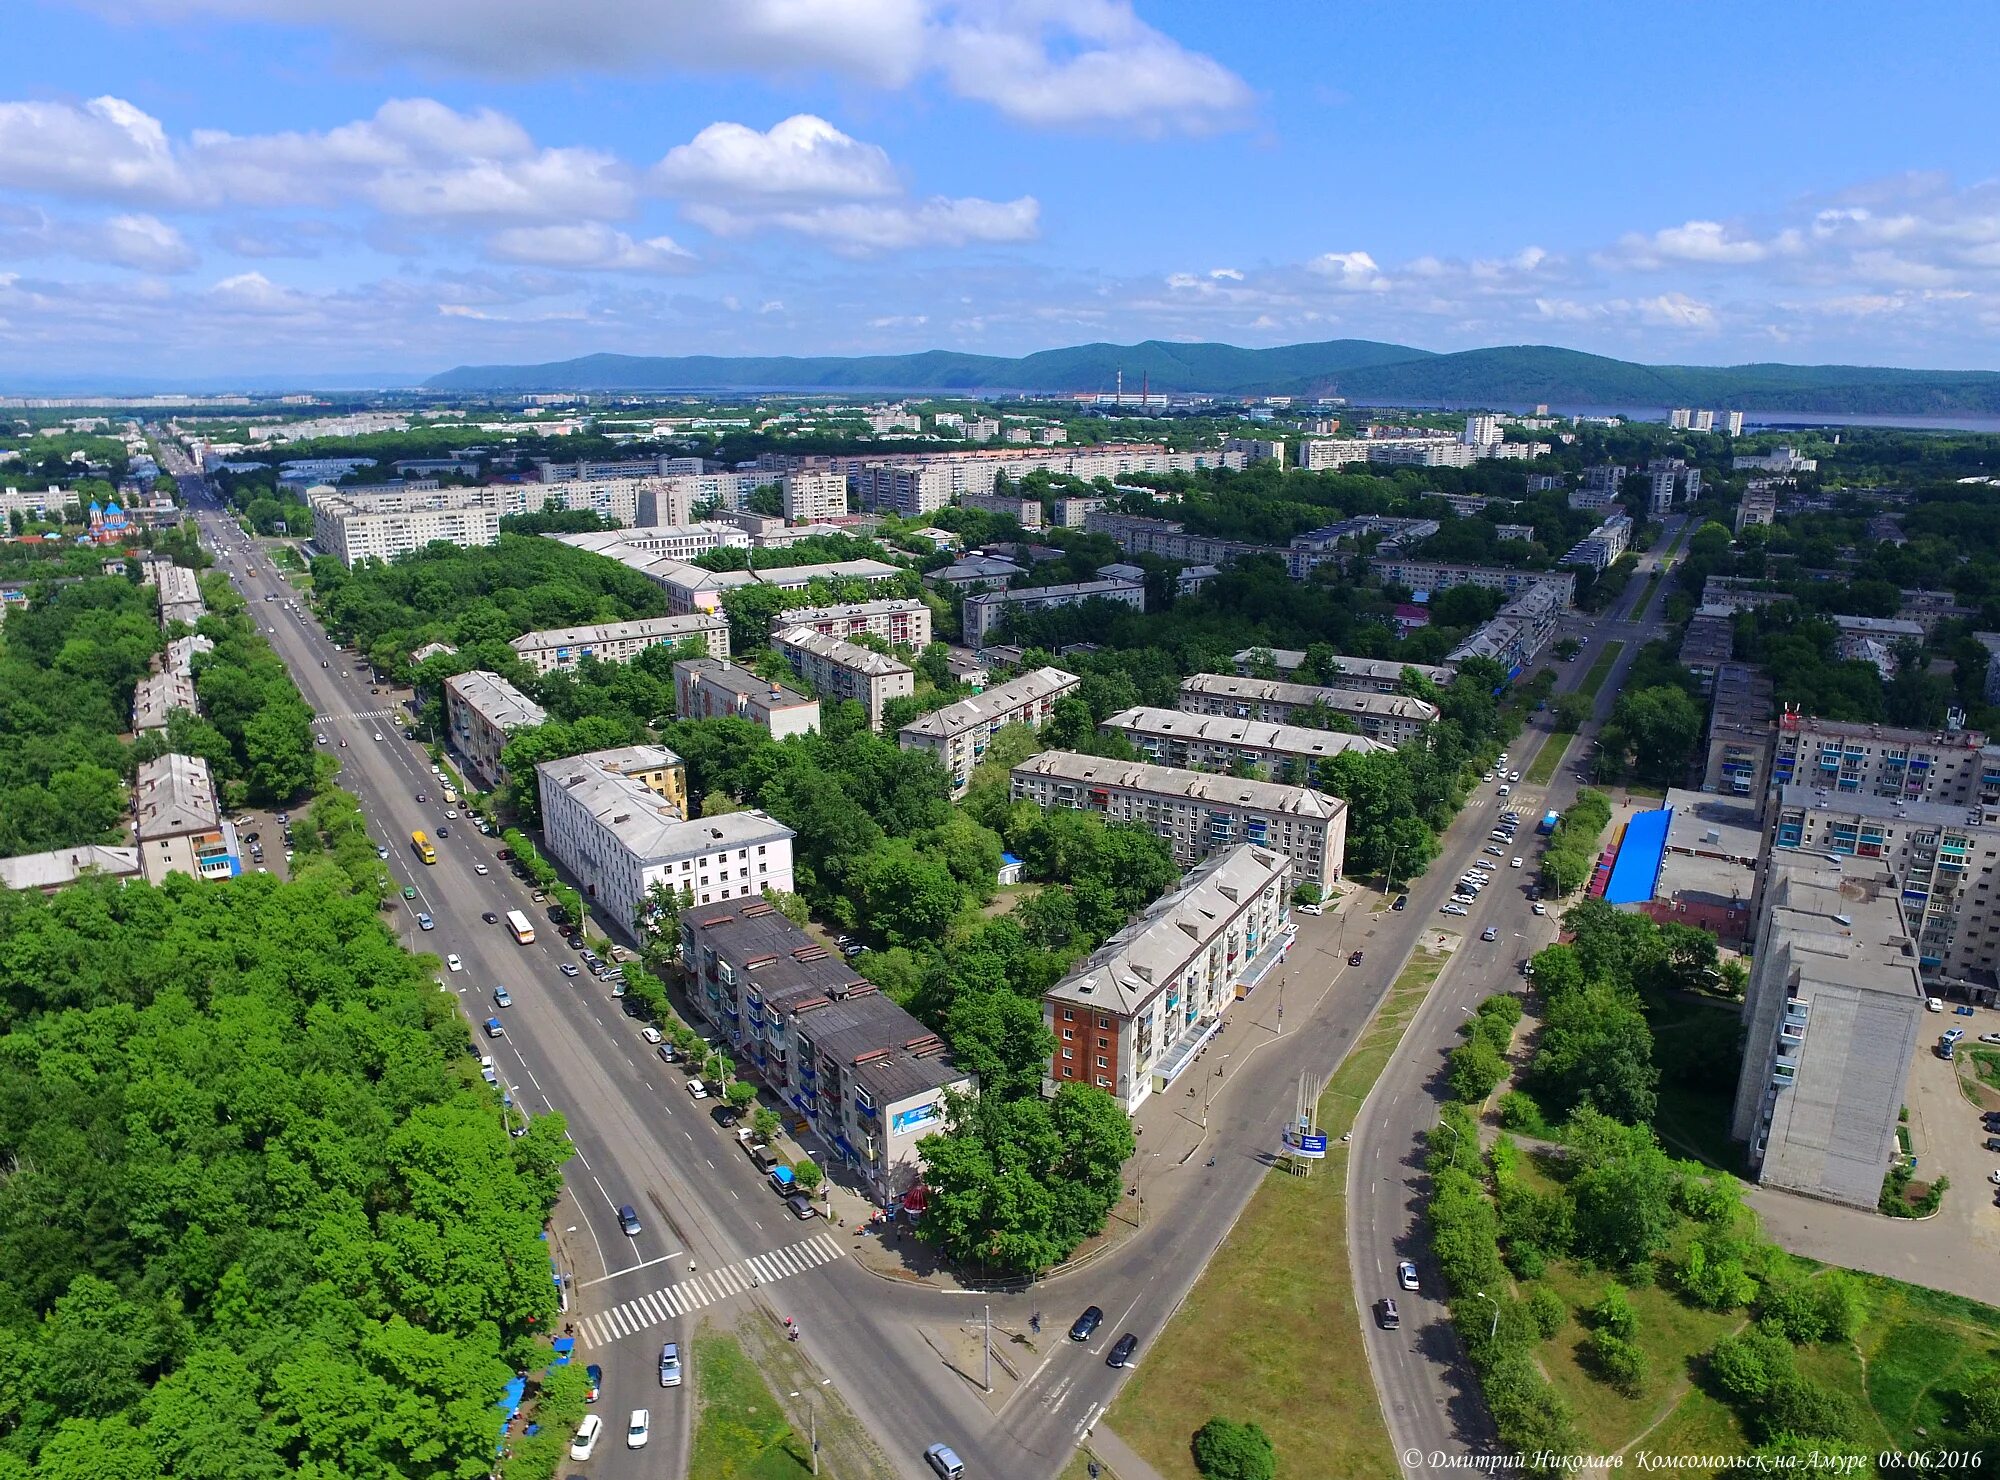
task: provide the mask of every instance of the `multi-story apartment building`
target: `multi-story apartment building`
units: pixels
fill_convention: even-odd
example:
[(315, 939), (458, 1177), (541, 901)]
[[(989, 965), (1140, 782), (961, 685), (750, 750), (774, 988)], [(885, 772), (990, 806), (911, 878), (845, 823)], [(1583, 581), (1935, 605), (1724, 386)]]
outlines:
[(1466, 416), (1464, 430), (1461, 439), (1467, 446), (1482, 447), (1499, 443), (1503, 440), (1502, 422), (1498, 416), (1489, 414), (1475, 414)]
[(761, 678), (749, 671), (718, 659), (694, 659), (674, 663), (677, 714), (684, 720), (731, 716), (746, 719), (769, 730), (775, 740), (820, 729), (820, 706), (817, 700)]
[(1414, 591), (1434, 592), (1462, 585), (1472, 585), (1514, 596), (1540, 585), (1554, 585), (1565, 608), (1574, 603), (1576, 580), (1575, 572), (1491, 567), (1409, 558), (1399, 554), (1377, 554), (1368, 562), (1378, 581), (1405, 586)]
[(779, 479), (764, 471), (686, 474), (645, 480), (638, 493), (636, 523), (643, 525), (667, 525), (688, 523), (695, 508), (712, 507), (719, 510), (741, 510), (751, 494), (759, 488), (779, 483)]
[(964, 795), (969, 786), (971, 775), (995, 733), (1008, 724), (1024, 724), (1038, 731), (1057, 701), (1075, 692), (1082, 681), (1075, 675), (1044, 666), (934, 712), (900, 729), (897, 743), (905, 750), (927, 750), (938, 758), (950, 779), (954, 801)]
[(1734, 646), (1735, 614), (1726, 607), (1704, 607), (1697, 610), (1689, 620), (1678, 654), (1678, 662), (1696, 676), (1705, 693), (1712, 688), (1717, 670), (1732, 659)]
[(350, 568), (363, 559), (391, 560), (439, 541), (465, 547), (485, 546), (497, 543), (502, 499), (496, 488), (436, 488), (376, 493), (320, 486), (306, 492), (313, 520), (314, 547)]
[(1319, 762), (1345, 752), (1384, 752), (1392, 748), (1365, 736), (1138, 706), (1108, 717), (1098, 726), (1103, 731), (1122, 734), (1148, 761), (1176, 767), (1194, 767), (1226, 773), (1243, 763), (1258, 777), (1269, 780), (1284, 779), (1288, 771), (1309, 785)]
[(505, 679), (490, 671), (474, 670), (447, 678), (443, 684), (448, 741), (466, 763), (467, 771), (487, 789), (496, 789), (507, 782), (508, 773), (500, 758), (510, 735), (518, 729), (539, 727), (547, 722), (546, 712)]
[(135, 686), (133, 703), (132, 728), (134, 734), (166, 728), (172, 711), (181, 710), (199, 714), (199, 706), (192, 678), (169, 669), (140, 679)]
[(1108, 508), (1111, 501), (1107, 498), (1091, 496), (1059, 495), (1053, 499), (1051, 523), (1057, 527), (1066, 528), (1083, 528), (1090, 515)]
[(1777, 508), (1777, 491), (1767, 483), (1746, 490), (1739, 501), (1734, 520), (1735, 533), (1740, 534), (1748, 525), (1770, 526), (1775, 523)]
[(824, 634), (848, 639), (860, 633), (869, 633), (900, 647), (921, 651), (932, 642), (932, 615), (927, 603), (915, 598), (892, 598), (841, 605), (791, 608), (773, 619), (773, 628), (805, 626)]
[(1247, 843), (1282, 853), (1290, 859), (1296, 880), (1324, 890), (1341, 877), (1348, 810), (1343, 800), (1309, 788), (1059, 751), (1044, 751), (1012, 769), (1011, 789), (1014, 800), (1031, 800), (1046, 810), (1057, 806), (1099, 812), (1109, 821), (1144, 825), (1172, 844), (1176, 861), (1186, 870), (1220, 850)]
[(822, 699), (852, 700), (862, 705), (871, 729), (881, 729), (884, 708), (891, 699), (913, 695), (915, 674), (909, 665), (871, 648), (818, 632), (811, 627), (795, 626), (773, 632), (771, 645)]
[(1956, 728), (1925, 731), (1819, 719), (1789, 708), (1779, 716), (1771, 772), (1772, 784), (1782, 786), (1795, 781), (1842, 794), (1872, 795), (1961, 806), (1981, 805), (1990, 795), (2000, 794), (2000, 778), (1985, 751), (1984, 733)]
[(1769, 786), (1776, 730), (1774, 685), (1761, 669), (1749, 664), (1726, 662), (1716, 665), (1712, 685), (1712, 704), (1708, 726), (1702, 790), (1751, 799), (1760, 809)]
[(1110, 537), (1126, 555), (1153, 554), (1162, 558), (1191, 563), (1226, 564), (1251, 555), (1273, 554), (1286, 559), (1287, 547), (1262, 545), (1187, 532), (1182, 524), (1168, 520), (1117, 513), (1107, 509), (1097, 509), (1084, 516), (1085, 531)]
[(1732, 458), (1732, 470), (1748, 470), (1782, 474), (1794, 474), (1817, 471), (1817, 460), (1800, 456), (1794, 447), (1780, 446), (1768, 452), (1737, 455)]
[(616, 530), (547, 536), (563, 544), (629, 562), (633, 554), (686, 563), (719, 548), (751, 548), (752, 536), (735, 524), (717, 519), (690, 524), (641, 526)]
[(499, 511), (503, 517), (548, 510), (592, 511), (620, 527), (640, 524), (671, 525), (685, 523), (691, 516), (693, 499), (678, 486), (682, 480), (650, 476), (627, 476), (563, 481), (553, 484), (522, 482), (489, 485), (499, 500)]
[(973, 552), (961, 556), (948, 565), (926, 573), (922, 578), (924, 584), (934, 590), (951, 589), (966, 593), (1007, 587), (1012, 580), (1027, 573), (1026, 568), (1012, 560), (979, 552)]
[(54, 892), (86, 876), (117, 880), (133, 879), (141, 876), (140, 848), (87, 844), (39, 853), (0, 858), (0, 889)]
[(660, 454), (659, 456), (610, 460), (580, 460), (561, 462), (543, 456), (530, 459), (537, 480), (547, 485), (575, 481), (608, 481), (699, 474), (703, 471), (702, 458)]
[(1924, 1014), (1925, 996), (1916, 954), (1896, 906), (1895, 882), (1871, 864), (1792, 853), (1775, 859), (1756, 916), (1753, 968), (1743, 1011), (1747, 1040), (1734, 1103), (1732, 1136), (1747, 1143), (1750, 1172), (1761, 1183), (1873, 1211), (1887, 1170), (1897, 1150), (1896, 1130)]
[(163, 658), (163, 667), (168, 671), (191, 678), (193, 661), (196, 656), (213, 651), (215, 645), (212, 639), (197, 633), (185, 637), (169, 640)]
[(1567, 552), (1558, 563), (1564, 566), (1578, 566), (1601, 572), (1623, 556), (1630, 547), (1632, 524), (1629, 516), (1620, 513), (1611, 515)]
[(782, 1103), (801, 1116), (826, 1152), (854, 1169), (879, 1205), (892, 1208), (911, 1190), (919, 1175), (915, 1146), (922, 1137), (943, 1128), (945, 1094), (973, 1092), (977, 1081), (953, 1064), (940, 1039), (764, 900), (697, 905), (681, 912), (679, 963), (690, 1001)]
[(1794, 783), (1774, 790), (1766, 821), (1765, 854), (1767, 862), (1800, 852), (1864, 860), (1870, 868), (1885, 868), (1893, 877), (1904, 929), (1915, 943), (1920, 971), (1941, 990), (1992, 1002), (2000, 959), (2000, 898), (1995, 897), (1994, 869), (2000, 865), (2000, 824), (1979, 807), (1829, 792)]
[(928, 515), (949, 505), (955, 493), (953, 471), (949, 466), (884, 465), (862, 469), (853, 475), (852, 484), (859, 508), (908, 518)]
[(1699, 498), (1702, 485), (1700, 468), (1689, 465), (1680, 458), (1658, 458), (1647, 463), (1646, 474), (1649, 487), (1649, 506), (1654, 515), (1663, 515), (1671, 511), (1677, 499), (1692, 502)]
[(1446, 656), (1448, 663), (1455, 665), (1475, 656), (1499, 662), (1512, 678), (1534, 660), (1557, 632), (1573, 593), (1556, 582), (1544, 582), (1513, 594), (1494, 617), (1473, 632)]
[(1233, 1003), (1254, 988), (1287, 951), (1295, 934), (1291, 916), (1292, 866), (1284, 854), (1243, 844), (1209, 858), (1043, 995), (1044, 1019), (1056, 1041), (1043, 1091), (1051, 1095), (1066, 1084), (1094, 1085), (1115, 1097), (1128, 1114), (1187, 1075)]
[(1359, 733), (1393, 747), (1421, 737), (1441, 717), (1437, 706), (1411, 696), (1206, 673), (1184, 679), (1177, 704), (1183, 712), (1291, 725), (1302, 710), (1325, 709), (1355, 724)]
[(140, 870), (148, 884), (161, 884), (170, 873), (187, 873), (206, 880), (228, 879), (241, 872), (240, 847), (234, 826), (222, 814), (212, 776), (206, 760), (170, 752), (139, 764), (132, 790)]
[(550, 629), (527, 633), (509, 642), (518, 657), (539, 674), (576, 668), (586, 658), (604, 662), (627, 662), (653, 647), (693, 642), (704, 643), (707, 656), (723, 659), (730, 657), (729, 623), (721, 614), (704, 612), (680, 616), (657, 617), (591, 626)]
[(628, 938), (638, 940), (657, 913), (656, 886), (696, 904), (760, 897), (765, 889), (790, 892), (794, 887), (792, 830), (760, 811), (740, 811), (691, 820), (626, 769), (637, 759), (612, 752), (541, 763), (536, 767), (545, 838), (550, 852), (578, 881), (586, 898)]
[(996, 637), (1008, 619), (1018, 613), (1079, 604), (1096, 599), (1120, 603), (1143, 613), (1146, 608), (1144, 583), (1119, 580), (1100, 580), (1062, 585), (979, 592), (966, 598), (962, 608), (962, 628), (966, 642), (977, 649)]
[(843, 472), (793, 472), (785, 475), (781, 484), (782, 509), (785, 519), (792, 523), (813, 523), (845, 517), (848, 512), (848, 479)]
[(958, 503), (964, 508), (998, 515), (1012, 520), (1024, 530), (1035, 531), (1044, 528), (1043, 504), (1037, 498), (995, 493), (983, 494), (967, 493), (959, 496)]
[[(1456, 678), (1456, 669), (1446, 666), (1405, 663), (1397, 660), (1335, 655), (1330, 661), (1342, 689), (1388, 694), (1401, 693), (1405, 669), (1411, 670), (1437, 687), (1448, 687)], [(1261, 649), (1243, 649), (1232, 656), (1235, 669), (1240, 676), (1251, 677), (1262, 671), (1265, 663), (1282, 676), (1296, 675), (1305, 667), (1307, 655), (1303, 650)]]
[(1350, 464), (1365, 463), (1369, 460), (1369, 442), (1358, 438), (1341, 438), (1307, 437), (1298, 443), (1297, 466), (1302, 471), (1331, 471)]
[(154, 567), (157, 571), (156, 582), (161, 626), (166, 628), (177, 621), (192, 625), (207, 613), (195, 572), (187, 568), (169, 564), (161, 564)]
[(1282, 438), (1272, 439), (1228, 438), (1224, 444), (1224, 451), (1242, 454), (1247, 465), (1269, 461), (1276, 462), (1281, 468), (1286, 462), (1286, 443)]

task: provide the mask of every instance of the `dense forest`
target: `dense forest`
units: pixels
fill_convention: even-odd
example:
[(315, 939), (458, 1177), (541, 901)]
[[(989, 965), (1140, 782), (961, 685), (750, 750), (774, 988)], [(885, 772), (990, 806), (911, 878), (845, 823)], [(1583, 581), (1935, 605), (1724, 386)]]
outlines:
[(0, 1301), (0, 1474), (42, 1477), (479, 1476), (490, 1470), (497, 1431), (492, 1403), (556, 1308), (541, 1227), (569, 1149), (560, 1117), (538, 1119), (528, 1137), (510, 1140), (474, 1073), (454, 1003), (377, 922), (372, 900), (324, 874), (291, 884), (252, 875), (222, 889), (177, 877), (162, 888), (81, 884), (52, 897), (0, 892), (0, 1139), (11, 1174), (0, 1185), (0, 1255), (11, 1273)]

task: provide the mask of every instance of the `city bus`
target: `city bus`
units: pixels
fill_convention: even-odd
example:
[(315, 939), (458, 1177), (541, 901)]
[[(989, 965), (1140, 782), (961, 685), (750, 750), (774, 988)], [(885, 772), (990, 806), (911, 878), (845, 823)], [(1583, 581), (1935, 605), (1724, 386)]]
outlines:
[(435, 865), (437, 861), (436, 849), (424, 831), (418, 830), (411, 834), (412, 847), (424, 864)]
[(504, 917), (507, 925), (517, 942), (524, 945), (532, 942), (535, 938), (535, 932), (532, 925), (524, 913), (517, 910), (508, 910)]

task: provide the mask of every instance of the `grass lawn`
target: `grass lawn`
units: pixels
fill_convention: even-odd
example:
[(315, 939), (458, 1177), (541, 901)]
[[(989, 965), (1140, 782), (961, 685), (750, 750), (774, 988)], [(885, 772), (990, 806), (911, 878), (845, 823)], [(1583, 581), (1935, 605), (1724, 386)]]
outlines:
[(693, 1433), (688, 1474), (711, 1480), (786, 1480), (812, 1474), (807, 1446), (784, 1418), (772, 1394), (734, 1336), (706, 1330), (692, 1342), (692, 1359), (698, 1387), (699, 1409)]
[(1524, 784), (1538, 786), (1547, 784), (1559, 769), (1568, 747), (1575, 737), (1575, 731), (1557, 730), (1549, 734), (1530, 765), (1524, 773)]
[(1622, 653), (1623, 642), (1614, 640), (1606, 643), (1602, 648), (1598, 657), (1587, 673), (1578, 691), (1593, 701)]
[(1898, 1448), (1917, 1448), (1949, 1428), (1950, 1407), (1946, 1397), (1971, 1373), (2000, 1357), (2000, 1311), (1954, 1296), (1878, 1277), (1864, 1277), (1870, 1300), (1870, 1317), (1856, 1343), (1867, 1364), (1863, 1386), (1866, 1404), (1883, 1427), (1886, 1442)]
[[(1188, 1447), (1194, 1429), (1215, 1413), (1260, 1424), (1276, 1443), (1279, 1475), (1376, 1480), (1397, 1473), (1358, 1332), (1345, 1240), (1346, 1147), (1339, 1143), (1448, 957), (1418, 952), (1331, 1079), (1319, 1107), (1321, 1128), (1330, 1135), (1331, 1153), (1308, 1177), (1270, 1176), (1104, 1420), (1168, 1480), (1196, 1480)], [(1254, 1343), (1242, 1340), (1246, 1329), (1259, 1333)]]
[(1729, 1455), (1747, 1453), (1753, 1447), (1732, 1409), (1697, 1386), (1689, 1390), (1672, 1412), (1655, 1428), (1645, 1435), (1640, 1448), (1657, 1455)]

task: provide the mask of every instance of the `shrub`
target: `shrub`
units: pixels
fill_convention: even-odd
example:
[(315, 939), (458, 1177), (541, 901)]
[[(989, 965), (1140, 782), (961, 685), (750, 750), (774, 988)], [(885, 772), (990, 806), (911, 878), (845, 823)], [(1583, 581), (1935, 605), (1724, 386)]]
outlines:
[(1605, 1331), (1629, 1342), (1636, 1333), (1637, 1321), (1624, 1288), (1615, 1282), (1607, 1285), (1605, 1294), (1585, 1312), (1589, 1322), (1594, 1330)]
[(1512, 1089), (1501, 1097), (1498, 1104), (1500, 1123), (1505, 1129), (1540, 1138), (1548, 1138), (1552, 1133), (1538, 1103), (1526, 1092)]
[(1454, 1098), (1462, 1103), (1474, 1105), (1482, 1103), (1507, 1073), (1507, 1063), (1489, 1041), (1476, 1036), (1452, 1051), (1448, 1060), (1448, 1086)]
[(1855, 1412), (1845, 1397), (1806, 1378), (1794, 1374), (1775, 1380), (1755, 1416), (1756, 1427), (1766, 1442), (1787, 1436), (1845, 1440), (1856, 1436)]
[(1625, 1396), (1636, 1397), (1645, 1384), (1647, 1365), (1643, 1352), (1634, 1343), (1604, 1328), (1592, 1332), (1586, 1344), (1591, 1365), (1597, 1373)]
[(1696, 1241), (1690, 1245), (1686, 1256), (1676, 1271), (1677, 1283), (1684, 1294), (1694, 1303), (1708, 1310), (1723, 1311), (1749, 1304), (1758, 1294), (1757, 1282), (1746, 1271), (1737, 1251), (1726, 1241)]
[(1708, 1353), (1707, 1372), (1722, 1396), (1733, 1404), (1744, 1406), (1762, 1403), (1778, 1382), (1794, 1376), (1794, 1358), (1792, 1348), (1780, 1335), (1757, 1328), (1723, 1339)]
[(1202, 1425), (1193, 1436), (1191, 1451), (1196, 1468), (1204, 1480), (1272, 1480), (1276, 1472), (1274, 1446), (1264, 1431), (1256, 1423), (1241, 1423), (1215, 1416)]
[(1528, 1313), (1539, 1336), (1545, 1340), (1553, 1336), (1567, 1321), (1569, 1312), (1561, 1297), (1546, 1286), (1537, 1286), (1526, 1302)]

